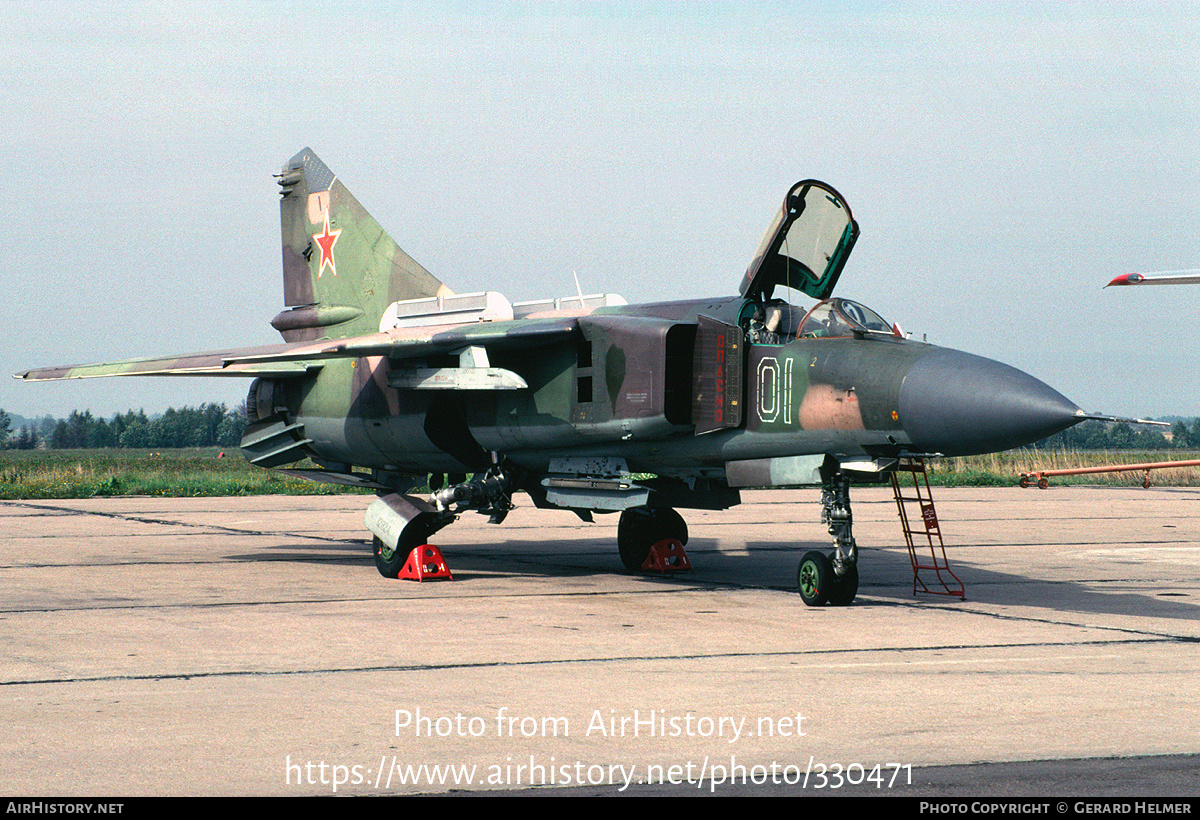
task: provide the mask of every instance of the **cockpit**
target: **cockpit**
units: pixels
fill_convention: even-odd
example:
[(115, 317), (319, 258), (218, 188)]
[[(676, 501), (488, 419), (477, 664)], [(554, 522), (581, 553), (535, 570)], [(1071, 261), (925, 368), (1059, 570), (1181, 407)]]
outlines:
[(863, 305), (846, 299), (837, 298), (824, 301), (813, 307), (804, 318), (797, 334), (797, 338), (828, 338), (854, 336), (864, 336), (869, 334), (884, 335), (897, 335), (892, 326), (875, 312)]
[(773, 299), (753, 311), (747, 329), (749, 341), (760, 344), (784, 344), (798, 338), (832, 338), (898, 335), (894, 327), (873, 310), (857, 302), (840, 298), (823, 300), (806, 312), (780, 299)]
[[(738, 320), (752, 344), (782, 344), (801, 338), (835, 338), (901, 335), (898, 331), (870, 308), (849, 300), (830, 297), (858, 235), (858, 227), (842, 197), (830, 186), (815, 180), (804, 180), (791, 187), (747, 270), (739, 291), (746, 300)], [(806, 313), (795, 305), (795, 298), (779, 298), (785, 295), (810, 297), (821, 301)]]

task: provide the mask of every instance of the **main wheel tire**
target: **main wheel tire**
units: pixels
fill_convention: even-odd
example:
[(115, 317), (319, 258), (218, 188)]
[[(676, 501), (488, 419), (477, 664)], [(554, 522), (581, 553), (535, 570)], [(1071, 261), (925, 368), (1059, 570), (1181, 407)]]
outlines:
[(664, 539), (675, 539), (685, 546), (688, 540), (688, 531), (686, 522), (680, 514), (673, 508), (659, 508), (651, 511), (652, 519), (654, 523), (653, 539), (652, 544)]
[(377, 535), (373, 540), (373, 549), (376, 566), (381, 575), (388, 578), (397, 578), (413, 549), (428, 543), (433, 534), (452, 521), (454, 516), (438, 514), (431, 512), (421, 512), (409, 521), (403, 528), (399, 536), (397, 548), (393, 551), (388, 548)]
[(802, 558), (797, 571), (797, 584), (800, 595), (804, 603), (809, 606), (824, 606), (833, 587), (834, 574), (832, 565), (826, 555), (817, 551), (808, 551)]
[(845, 606), (852, 603), (856, 595), (859, 584), (859, 575), (856, 565), (851, 565), (844, 574), (840, 577), (833, 573), (834, 582), (829, 592), (828, 603), (835, 606)]
[(395, 579), (403, 568), (413, 547), (418, 545), (406, 546), (405, 539), (401, 538), (398, 548), (394, 551), (387, 547), (379, 537), (375, 536), (373, 540), (373, 548), (376, 568), (383, 577)]
[(687, 525), (682, 516), (672, 508), (636, 508), (623, 511), (619, 519), (617, 536), (618, 548), (624, 568), (632, 573), (640, 571), (653, 545), (665, 539), (674, 539), (685, 545), (688, 539)]
[(648, 511), (630, 509), (622, 512), (618, 523), (617, 534), (618, 549), (623, 566), (630, 572), (639, 572), (653, 543), (653, 520)]

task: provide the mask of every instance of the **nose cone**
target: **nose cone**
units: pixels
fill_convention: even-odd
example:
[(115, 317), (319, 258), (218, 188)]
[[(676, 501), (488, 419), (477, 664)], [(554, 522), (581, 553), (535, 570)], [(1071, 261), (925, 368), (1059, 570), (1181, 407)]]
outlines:
[(963, 455), (1002, 451), (1035, 442), (1080, 422), (1080, 408), (1043, 382), (1008, 365), (955, 350), (936, 348), (916, 362), (902, 383), (899, 400), (900, 420), (914, 447), (924, 452)]

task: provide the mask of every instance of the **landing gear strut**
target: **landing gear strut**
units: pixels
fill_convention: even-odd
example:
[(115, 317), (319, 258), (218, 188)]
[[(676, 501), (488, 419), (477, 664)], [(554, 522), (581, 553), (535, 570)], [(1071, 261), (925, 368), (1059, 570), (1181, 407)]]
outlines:
[(686, 522), (678, 512), (671, 508), (636, 507), (623, 511), (618, 522), (617, 537), (618, 547), (623, 565), (629, 572), (636, 572), (640, 570), (654, 544), (665, 539), (674, 539), (685, 545), (688, 539)]
[(838, 606), (850, 604), (856, 595), (859, 581), (857, 567), (857, 548), (852, 533), (852, 516), (849, 493), (849, 480), (840, 472), (834, 472), (825, 481), (822, 491), (822, 523), (828, 524), (828, 530), (834, 541), (834, 551), (828, 555), (815, 551), (808, 552), (802, 557), (797, 573), (797, 584), (802, 599), (807, 606), (821, 606), (827, 603)]

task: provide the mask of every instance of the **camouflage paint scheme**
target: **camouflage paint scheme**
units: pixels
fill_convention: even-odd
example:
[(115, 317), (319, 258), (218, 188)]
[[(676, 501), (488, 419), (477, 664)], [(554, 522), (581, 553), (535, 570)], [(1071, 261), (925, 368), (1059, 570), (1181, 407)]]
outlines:
[[(805, 312), (772, 297), (778, 285), (827, 301), (859, 231), (837, 191), (810, 179), (792, 187), (734, 297), (637, 305), (603, 297), (571, 297), (541, 305), (511, 306), (496, 294), (485, 295), (500, 311), (455, 313), (446, 306), (458, 296), (403, 252), (310, 149), (290, 159), (280, 177), (284, 310), (271, 321), (285, 341), (278, 345), (112, 363), (31, 370), (16, 376), (30, 381), (120, 375), (206, 375), (252, 377), (243, 450), (252, 462), (275, 469), (311, 457), (322, 469), (295, 471), (313, 479), (375, 487), (388, 506), (374, 525), (377, 559), (419, 539), (451, 520), (453, 503), (503, 516), (511, 492), (524, 489), (538, 505), (560, 506), (579, 513), (623, 511), (619, 541), (640, 526), (629, 510), (667, 523), (637, 533), (639, 541), (664, 534), (686, 538), (686, 529), (671, 507), (722, 508), (738, 503), (737, 487), (825, 484), (843, 473), (879, 479), (899, 457), (916, 453), (960, 454), (998, 450), (1041, 439), (1082, 419), (1080, 409), (1034, 378), (996, 362), (902, 338), (889, 327), (846, 326), (844, 333), (807, 332)], [(403, 494), (432, 473), (431, 488), (457, 484), (459, 497), (423, 500)], [(819, 301), (823, 315), (861, 314), (853, 302)], [(500, 489), (466, 484), (466, 474), (490, 470)]]

